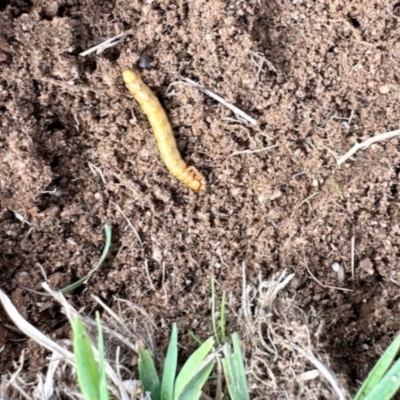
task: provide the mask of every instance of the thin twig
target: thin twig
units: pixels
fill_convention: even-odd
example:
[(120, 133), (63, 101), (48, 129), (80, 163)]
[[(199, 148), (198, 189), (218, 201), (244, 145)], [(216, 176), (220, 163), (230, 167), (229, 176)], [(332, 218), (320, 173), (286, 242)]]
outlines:
[(163, 260), (161, 264), (162, 268), (162, 287), (164, 287), (165, 279), (166, 270), (165, 267), (165, 261)]
[(124, 329), (126, 329), (126, 327), (122, 319), (112, 310), (98, 297), (92, 294), (91, 296), (104, 310), (107, 313)]
[(85, 93), (92, 92), (101, 95), (113, 96), (116, 95), (121, 96), (125, 96), (125, 93), (116, 91), (115, 89), (110, 90), (106, 90), (96, 87), (92, 87), (80, 85), (72, 86), (66, 82), (62, 81), (58, 81), (54, 79), (49, 79), (40, 76), (36, 78), (39, 80), (64, 89), (67, 91), (76, 92), (87, 92)]
[(355, 262), (354, 258), (355, 250), (355, 236), (353, 236), (351, 240), (351, 276), (353, 281), (354, 279), (354, 274)]
[(73, 363), (74, 358), (73, 354), (56, 343), (51, 338), (44, 334), (32, 325), (26, 321), (18, 311), (9, 298), (4, 292), (0, 290), (0, 301), (4, 309), (10, 318), (19, 329), (27, 336), (31, 338), (51, 352), (56, 352), (66, 359), (68, 362)]
[(103, 173), (101, 169), (97, 166), (90, 162), (88, 162), (88, 165), (90, 169), (95, 176), (99, 175), (104, 185), (106, 185), (106, 181)]
[(341, 291), (352, 292), (352, 290), (351, 289), (343, 288), (327, 285), (326, 285), (321, 282), (313, 275), (308, 266), (305, 256), (305, 254), (303, 253), (305, 265), (308, 272), (311, 277), (321, 286), (328, 289), (341, 290)]
[(300, 208), (303, 204), (308, 203), (309, 205), (308, 201), (312, 198), (316, 196), (316, 195), (320, 193), (321, 192), (317, 192), (309, 196), (300, 203), (296, 208)]
[(30, 224), (29, 221), (21, 214), (15, 211), (13, 211), (14, 213), (15, 218), (17, 219), (24, 224), (26, 223), (27, 225), (31, 226), (31, 222)]
[(123, 210), (121, 209), (119, 205), (113, 202), (111, 202), (117, 210), (124, 218), (127, 223), (134, 233), (134, 234), (138, 240), (141, 246), (143, 246), (143, 243), (137, 231), (131, 222), (127, 217)]
[(234, 112), (237, 116), (254, 125), (257, 125), (257, 120), (256, 120), (237, 107), (227, 102), (221, 97), (213, 92), (209, 90), (204, 88), (199, 84), (192, 80), (188, 78), (181, 77), (183, 81), (174, 82), (170, 84), (167, 90), (167, 94), (169, 92), (170, 88), (176, 84), (185, 84), (189, 86), (197, 88), (205, 94), (217, 101)]
[(339, 166), (349, 158), (353, 156), (358, 150), (362, 149), (366, 149), (371, 145), (377, 142), (393, 138), (400, 135), (400, 129), (398, 129), (393, 131), (389, 132), (382, 133), (372, 137), (360, 143), (355, 144), (348, 152), (339, 158), (337, 159), (337, 163)]
[(242, 294), (241, 305), (245, 321), (248, 323), (251, 321), (250, 313), (248, 309), (247, 295), (246, 290), (246, 265), (244, 261), (242, 264)]
[(55, 390), (54, 383), (55, 379), (55, 375), (61, 360), (57, 352), (53, 352), (51, 356), (50, 361), (45, 379), (46, 382), (40, 381), (38, 385), (38, 389), (43, 393), (43, 398), (47, 399), (51, 398)]
[(153, 283), (149, 272), (148, 265), (148, 261), (146, 258), (144, 263), (145, 267), (146, 275), (149, 281), (150, 286), (153, 290), (154, 291), (156, 292), (156, 289)]
[(306, 351), (299, 346), (292, 344), (293, 348), (308, 359), (319, 371), (328, 381), (338, 396), (340, 400), (345, 400), (345, 396), (344, 396), (342, 388), (340, 387), (336, 377), (333, 372), (314, 356), (314, 355), (310, 350)]
[(123, 32), (111, 38), (107, 39), (103, 42), (79, 54), (81, 56), (86, 56), (92, 53), (92, 52), (96, 52), (96, 55), (98, 55), (108, 48), (112, 47), (118, 44), (122, 40), (118, 40), (120, 39), (128, 34), (132, 32), (132, 30), (127, 30), (129, 31)]
[(274, 148), (278, 147), (278, 145), (276, 144), (274, 145), (273, 145), (258, 149), (254, 150), (247, 149), (242, 151), (236, 151), (230, 154), (230, 157), (243, 154), (250, 154), (257, 153), (268, 150)]

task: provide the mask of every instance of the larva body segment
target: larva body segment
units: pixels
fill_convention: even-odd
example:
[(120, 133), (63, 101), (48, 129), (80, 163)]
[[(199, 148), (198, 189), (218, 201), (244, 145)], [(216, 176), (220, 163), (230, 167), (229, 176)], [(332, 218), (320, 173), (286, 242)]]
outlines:
[(150, 89), (137, 74), (129, 70), (123, 71), (123, 78), (127, 87), (146, 115), (149, 121), (155, 136), (160, 153), (163, 160), (170, 173), (187, 186), (197, 192), (205, 190), (206, 184), (205, 179), (202, 174), (193, 167), (188, 167), (184, 160), (181, 158), (172, 129), (166, 114), (159, 101)]

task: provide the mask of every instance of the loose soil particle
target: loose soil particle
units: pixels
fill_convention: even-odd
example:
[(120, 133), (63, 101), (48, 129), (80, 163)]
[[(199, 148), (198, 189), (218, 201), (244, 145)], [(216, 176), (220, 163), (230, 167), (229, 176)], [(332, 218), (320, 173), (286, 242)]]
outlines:
[[(324, 326), (325, 351), (332, 357), (331, 369), (346, 373), (351, 386), (356, 387), (400, 327), (399, 314), (400, 275), (399, 140), (375, 144), (338, 168), (335, 161), (357, 141), (399, 127), (400, 9), (397, 1), (229, 1), (140, 1), (12, 0), (0, 5), (0, 248), (1, 288), (9, 294), (20, 311), (39, 328), (58, 340), (68, 335), (66, 323), (57, 306), (23, 289), (22, 284), (38, 290), (45, 274), (56, 290), (85, 275), (99, 257), (104, 241), (101, 227), (108, 222), (114, 227), (112, 250), (103, 269), (94, 275), (85, 289), (70, 294), (70, 301), (90, 313), (95, 306), (90, 294), (97, 294), (112, 307), (115, 294), (145, 308), (160, 328), (177, 322), (187, 344), (189, 328), (202, 338), (211, 334), (209, 303), (211, 277), (215, 276), (222, 290), (240, 295), (241, 265), (246, 262), (249, 282), (285, 268), (296, 273), (296, 285), (291, 289), (300, 309), (313, 309)], [(142, 53), (151, 55), (152, 67), (141, 71), (143, 78), (158, 95), (167, 109), (183, 158), (206, 175), (209, 190), (203, 195), (194, 194), (170, 176), (161, 161), (147, 120), (122, 84), (121, 69), (136, 67)], [(25, 367), (34, 373), (45, 365), (44, 355), (9, 328), (10, 322), (0, 309), (0, 373), (9, 370), (23, 348), (27, 350)], [(234, 120), (233, 113), (195, 89), (182, 85), (173, 86), (173, 96), (166, 96), (166, 89), (181, 76), (195, 79), (259, 120), (256, 128)], [(79, 57), (82, 51), (131, 28), (132, 32), (119, 44), (98, 56)], [(144, 241), (142, 247), (114, 204), (119, 205)], [(305, 264), (323, 285), (349, 287), (350, 293), (320, 286), (308, 273)], [(232, 156), (234, 151), (253, 150), (276, 144), (270, 151)], [(351, 237), (355, 237), (354, 281), (351, 275)], [(330, 268), (335, 261), (345, 270), (344, 279)], [(157, 344), (165, 347), (165, 331), (160, 329)]]

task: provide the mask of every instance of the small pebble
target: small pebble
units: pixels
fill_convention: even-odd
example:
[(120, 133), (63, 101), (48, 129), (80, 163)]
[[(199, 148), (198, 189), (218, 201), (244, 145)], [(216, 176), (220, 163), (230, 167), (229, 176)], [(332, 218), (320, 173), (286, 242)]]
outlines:
[(94, 195), (95, 199), (101, 201), (103, 200), (103, 197), (101, 193), (100, 192), (96, 192)]
[(363, 271), (367, 273), (367, 274), (372, 276), (374, 274), (374, 270), (373, 265), (370, 259), (369, 258), (365, 258), (360, 262), (359, 266)]
[(315, 370), (312, 370), (302, 373), (299, 377), (301, 381), (308, 381), (313, 380), (319, 377), (320, 375), (319, 371), (317, 369), (313, 369)]
[(291, 280), (290, 285), (290, 287), (293, 289), (298, 289), (300, 287), (301, 283), (300, 279), (299, 279), (296, 277), (295, 277)]
[(348, 130), (350, 129), (350, 124), (348, 122), (344, 121), (341, 123), (342, 128)]
[(279, 191), (275, 191), (270, 197), (270, 201), (273, 201), (278, 199), (282, 196), (282, 192), (278, 190)]
[(139, 65), (140, 68), (146, 69), (151, 67), (152, 62), (152, 58), (147, 54), (146, 53), (142, 53), (140, 56), (138, 65)]
[(334, 262), (331, 267), (332, 267), (333, 271), (337, 273), (340, 269), (340, 267), (339, 263), (335, 262)]
[(386, 85), (379, 87), (379, 89), (378, 89), (381, 94), (388, 94), (390, 91), (390, 87)]

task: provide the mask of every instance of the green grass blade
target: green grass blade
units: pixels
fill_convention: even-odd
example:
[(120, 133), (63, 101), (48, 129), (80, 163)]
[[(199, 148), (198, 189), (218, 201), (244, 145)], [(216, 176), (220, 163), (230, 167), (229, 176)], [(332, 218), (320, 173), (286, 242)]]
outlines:
[(73, 334), (73, 345), (78, 381), (79, 386), (85, 400), (100, 400), (99, 386), (100, 378), (97, 364), (95, 360), (90, 340), (80, 319), (76, 317), (72, 324)]
[(400, 387), (400, 360), (398, 360), (393, 366), (375, 386), (365, 398), (365, 400), (390, 400), (396, 394)]
[(166, 357), (164, 365), (161, 388), (161, 400), (173, 400), (175, 378), (176, 374), (178, 354), (178, 335), (177, 326), (174, 322), (173, 326), (170, 340)]
[(86, 284), (92, 275), (98, 270), (105, 260), (108, 254), (111, 245), (112, 229), (110, 225), (107, 224), (104, 226), (106, 243), (100, 258), (98, 262), (92, 270), (90, 270), (88, 274), (84, 277), (80, 279), (76, 282), (60, 290), (61, 293), (65, 294), (77, 288), (83, 284)]
[(100, 396), (100, 400), (109, 400), (109, 395), (107, 382), (106, 369), (106, 363), (104, 347), (104, 341), (102, 328), (101, 323), (100, 316), (98, 312), (96, 312), (96, 317), (98, 332), (98, 341), (99, 363), (99, 376), (100, 380), (99, 385)]
[(218, 336), (216, 317), (216, 304), (215, 285), (215, 280), (214, 277), (211, 281), (211, 307), (212, 321), (212, 325), (215, 339), (216, 339), (218, 345), (220, 345), (219, 334)]
[(221, 299), (220, 319), (219, 323), (221, 338), (221, 343), (224, 344), (226, 343), (226, 316), (225, 318), (226, 312), (226, 293), (227, 292), (223, 291), (222, 300)]
[(185, 388), (193, 378), (193, 376), (197, 373), (199, 368), (202, 364), (207, 355), (211, 350), (214, 344), (214, 338), (210, 338), (202, 344), (188, 359), (182, 368), (176, 380), (175, 387), (174, 399), (176, 400), (180, 398)]
[(343, 192), (337, 181), (335, 179), (331, 179), (333, 180), (333, 183), (337, 192), (339, 197), (340, 197), (341, 200), (344, 200), (344, 197)]
[(202, 389), (208, 378), (215, 364), (214, 356), (208, 361), (205, 361), (201, 367), (196, 372), (191, 380), (188, 382), (183, 391), (177, 400), (199, 400), (202, 390)]
[(152, 400), (160, 400), (161, 396), (160, 387), (160, 383), (158, 375), (152, 358), (148, 350), (141, 348), (139, 351), (139, 377), (142, 384), (143, 391), (144, 393), (149, 392)]
[(243, 358), (241, 350), (239, 338), (236, 332), (232, 336), (233, 350), (235, 351), (231, 354), (230, 344), (225, 344), (223, 349), (225, 357), (222, 361), (223, 368), (226, 381), (231, 400), (250, 400), (248, 390), (246, 377)]
[(393, 341), (382, 355), (371, 371), (353, 400), (361, 400), (365, 399), (382, 378), (392, 363), (395, 357), (399, 350), (400, 346), (400, 335), (398, 335)]
[(202, 340), (194, 333), (193, 332), (189, 330), (189, 334), (194, 341), (200, 346), (203, 344)]
[[(104, 227), (105, 233), (105, 246), (99, 260), (93, 269), (84, 277), (80, 279), (76, 282), (64, 288), (59, 290), (61, 293), (65, 294), (73, 290), (86, 283), (94, 273), (102, 264), (106, 258), (108, 254), (111, 245), (112, 229), (110, 225), (106, 224)], [(29, 288), (25, 286), (21, 285), (24, 289), (30, 292), (46, 297), (52, 297), (49, 293), (37, 291)]]

